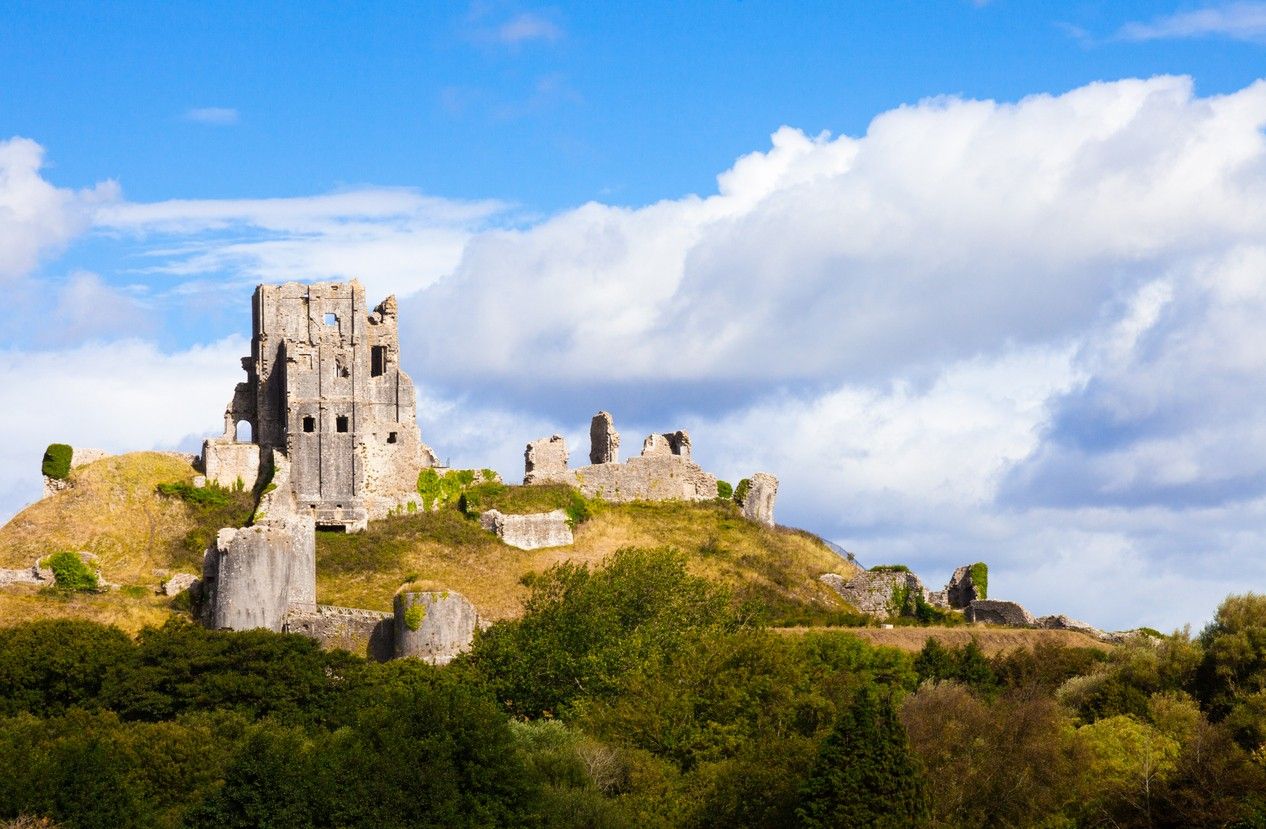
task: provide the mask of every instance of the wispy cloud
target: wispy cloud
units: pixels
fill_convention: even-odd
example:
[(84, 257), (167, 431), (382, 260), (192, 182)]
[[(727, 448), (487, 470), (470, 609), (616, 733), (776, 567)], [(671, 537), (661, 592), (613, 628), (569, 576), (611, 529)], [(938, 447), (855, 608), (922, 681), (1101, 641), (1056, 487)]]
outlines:
[(215, 126), (229, 126), (237, 124), (239, 120), (239, 114), (236, 109), (223, 107), (204, 107), (200, 108), (191, 108), (184, 113), (184, 120), (196, 123)]
[(1135, 41), (1215, 37), (1222, 37), (1255, 42), (1266, 42), (1266, 2), (1235, 2), (1158, 17), (1148, 22), (1131, 22), (1124, 25), (1116, 34), (1119, 39)]
[(514, 45), (537, 40), (551, 42), (561, 39), (564, 33), (561, 27), (551, 20), (537, 13), (525, 12), (512, 17), (496, 28), (494, 37), (497, 41), (509, 45)]

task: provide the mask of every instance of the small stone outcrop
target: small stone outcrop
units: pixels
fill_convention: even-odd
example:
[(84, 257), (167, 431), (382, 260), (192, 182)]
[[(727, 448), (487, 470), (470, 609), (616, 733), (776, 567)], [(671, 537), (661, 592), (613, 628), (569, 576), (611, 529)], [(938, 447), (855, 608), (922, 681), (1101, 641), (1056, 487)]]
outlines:
[(562, 436), (556, 434), (546, 439), (537, 440), (528, 444), (525, 451), (525, 469), (524, 484), (570, 482), (570, 474), (568, 468), (568, 453), (565, 440)]
[(419, 658), (436, 665), (443, 665), (470, 648), (478, 622), (478, 617), (474, 606), (460, 593), (444, 591), (440, 592), (400, 592), (394, 598), (394, 655), (399, 658)]
[(620, 434), (615, 429), (612, 415), (605, 411), (600, 411), (592, 419), (590, 429), (591, 448), (589, 456), (591, 464), (619, 463)]
[(41, 567), (38, 559), (30, 568), (10, 569), (0, 569), (0, 587), (21, 584), (47, 585), (53, 583), (54, 575), (51, 569)]
[(778, 479), (770, 473), (758, 472), (750, 477), (740, 505), (745, 517), (752, 521), (774, 527), (774, 508), (778, 486)]
[(164, 596), (173, 597), (189, 589), (194, 583), (198, 581), (198, 577), (187, 573), (176, 573), (165, 580), (162, 584), (159, 593)]
[(562, 509), (543, 513), (519, 514), (505, 514), (495, 509), (482, 512), (480, 519), (481, 526), (499, 537), (507, 545), (526, 550), (573, 545), (574, 537), (566, 514)]
[(970, 603), (966, 609), (966, 616), (968, 621), (1022, 627), (1037, 627), (1037, 620), (1025, 608), (1015, 602), (996, 600), (975, 600)]
[[(70, 447), (71, 452), (69, 465), (69, 469), (75, 469), (105, 458), (110, 457), (110, 453), (100, 449), (77, 447)], [(68, 479), (58, 478), (43, 474), (43, 492), (42, 497), (46, 498), (72, 487), (72, 482)]]
[(1068, 630), (1086, 634), (1101, 640), (1105, 640), (1111, 635), (1087, 623), (1073, 619), (1065, 615), (1060, 614), (1040, 617), (1036, 620), (1036, 626), (1043, 629), (1056, 630)]

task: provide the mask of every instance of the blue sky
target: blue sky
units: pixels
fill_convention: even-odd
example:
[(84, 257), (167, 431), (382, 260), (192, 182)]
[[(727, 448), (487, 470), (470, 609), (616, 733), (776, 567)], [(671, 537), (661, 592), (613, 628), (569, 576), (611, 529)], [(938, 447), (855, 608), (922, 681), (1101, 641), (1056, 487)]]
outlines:
[(421, 391), (423, 437), (457, 465), (489, 465), (515, 477), (525, 441), (560, 430), (580, 457), (588, 416), (608, 407), (627, 437), (686, 426), (705, 465), (732, 479), (765, 468), (782, 478), (779, 520), (821, 532), (871, 563), (904, 560), (936, 583), (962, 562), (989, 560), (997, 593), (1106, 626), (1199, 624), (1228, 591), (1266, 588), (1266, 432), (1266, 349), (1266, 140), (1266, 3), (989, 3), (441, 4), (6, 4), (0, 12), (0, 276), (10, 302), (0, 326), (6, 443), (0, 450), (0, 517), (36, 497), (38, 455), (51, 439), (112, 449), (191, 448), (216, 428), (247, 345), (249, 291), (259, 280), (361, 278), (371, 294), (401, 297), (405, 359)]

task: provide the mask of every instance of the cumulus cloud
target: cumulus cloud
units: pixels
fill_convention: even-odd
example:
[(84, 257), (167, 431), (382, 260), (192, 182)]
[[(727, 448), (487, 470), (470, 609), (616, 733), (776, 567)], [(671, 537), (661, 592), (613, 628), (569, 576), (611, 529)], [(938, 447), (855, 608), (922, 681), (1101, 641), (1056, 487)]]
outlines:
[(223, 107), (203, 107), (201, 108), (191, 108), (185, 112), (184, 119), (191, 122), (214, 126), (230, 126), (239, 122), (239, 114), (236, 109)]
[(57, 187), (45, 180), (40, 173), (44, 157), (43, 147), (29, 139), (17, 137), (0, 142), (0, 281), (28, 275), (44, 257), (60, 250), (89, 227), (93, 209), (117, 198), (119, 188), (112, 182), (104, 182), (92, 188), (76, 191)]
[(1266, 40), (1266, 2), (1232, 2), (1158, 17), (1148, 22), (1131, 22), (1124, 25), (1117, 34), (1120, 39), (1138, 41), (1211, 37), (1221, 37), (1258, 42)]
[(598, 375), (626, 380), (726, 381), (744, 385), (872, 379), (923, 364), (1068, 337), (1096, 323), (1105, 304), (1133, 290), (1174, 259), (1258, 236), (1265, 227), (1261, 125), (1266, 119), (1266, 83), (1222, 98), (1197, 98), (1184, 77), (1090, 85), (1060, 96), (1035, 96), (1015, 104), (939, 99), (881, 114), (862, 138), (809, 136), (787, 127), (775, 134), (771, 150), (746, 156), (719, 178), (716, 196), (680, 198), (633, 210), (592, 203), (527, 229), (484, 233), (472, 239), (456, 272), (407, 309), (419, 326), (457, 321), (465, 330), (497, 333), (454, 344), (430, 343), (426, 369), (441, 376), (475, 372), (499, 384), (540, 375), (581, 382)]

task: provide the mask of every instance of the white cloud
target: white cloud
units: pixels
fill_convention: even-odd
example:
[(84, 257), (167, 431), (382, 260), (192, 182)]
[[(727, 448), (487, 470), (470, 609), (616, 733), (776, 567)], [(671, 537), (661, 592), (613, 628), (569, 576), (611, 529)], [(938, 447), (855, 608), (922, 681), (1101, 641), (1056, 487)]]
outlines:
[(719, 178), (719, 193), (627, 209), (591, 203), (525, 230), (487, 232), (472, 239), (455, 274), (406, 309), (424, 329), (445, 322), (479, 334), (470, 341), (429, 343), (426, 370), (442, 375), (477, 373), (501, 383), (539, 375), (578, 382), (594, 377), (760, 384), (870, 378), (1009, 346), (1054, 341), (1095, 325), (1105, 304), (1129, 293), (1174, 259), (1261, 236), (1266, 227), (1266, 160), (1260, 128), (1266, 121), (1266, 83), (1220, 98), (1195, 98), (1188, 78), (1166, 78), (1086, 86), (1061, 96), (1034, 96), (1016, 104), (938, 99), (876, 117), (864, 138), (811, 138), (787, 127), (775, 134), (771, 150), (746, 156)]
[(40, 176), (44, 153), (42, 146), (29, 139), (17, 137), (0, 142), (0, 280), (22, 277), (33, 271), (41, 259), (64, 248), (69, 242), (88, 229), (92, 208), (117, 198), (118, 190), (114, 182), (104, 182), (91, 189), (76, 191), (56, 187)]
[(193, 450), (199, 436), (220, 432), (223, 408), (241, 376), (239, 358), (249, 352), (249, 342), (237, 337), (172, 353), (163, 353), (152, 344), (134, 340), (87, 344), (76, 348), (39, 351), (12, 349), (0, 351), (0, 383), (10, 404), (0, 408), (0, 431), (7, 437), (0, 447), (0, 515), (7, 515), (40, 496), (39, 466), (42, 452), (49, 443), (60, 442), (117, 452), (159, 448)]
[(1124, 25), (1117, 34), (1119, 39), (1138, 41), (1211, 37), (1221, 37), (1258, 42), (1266, 40), (1266, 2), (1232, 2), (1158, 17), (1148, 22), (1131, 22)]
[(205, 107), (201, 108), (191, 108), (185, 112), (184, 119), (191, 122), (214, 126), (229, 126), (237, 124), (239, 120), (239, 114), (236, 109), (223, 107)]
[(493, 216), (504, 214), (507, 205), (494, 201), (462, 201), (428, 197), (408, 188), (367, 188), (309, 197), (232, 200), (176, 200), (148, 203), (116, 202), (95, 212), (95, 225), (100, 231), (142, 241), (141, 256), (153, 262), (143, 270), (185, 279), (205, 278), (242, 284), (300, 279), (314, 280), (360, 278), (371, 294), (406, 293), (424, 287), (453, 270), (470, 235)]

